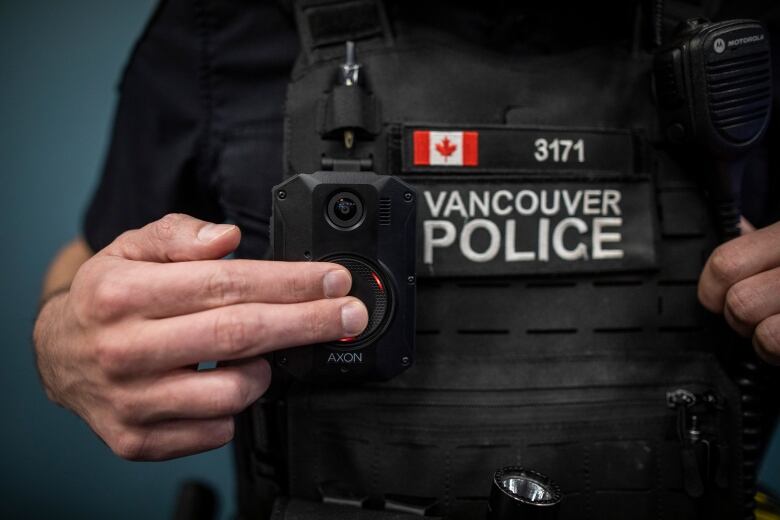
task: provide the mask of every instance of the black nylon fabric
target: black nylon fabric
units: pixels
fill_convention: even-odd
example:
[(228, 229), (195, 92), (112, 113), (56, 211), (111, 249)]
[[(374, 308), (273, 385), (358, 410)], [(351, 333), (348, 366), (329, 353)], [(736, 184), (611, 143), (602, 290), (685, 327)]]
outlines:
[(400, 513), (362, 509), (347, 506), (325, 505), (318, 501), (316, 502), (297, 499), (280, 499), (275, 505), (271, 520), (309, 520), (315, 518), (319, 520), (416, 520), (419, 516)]
[(308, 29), (309, 44), (314, 48), (343, 42), (347, 39), (358, 40), (380, 35), (382, 34), (381, 7), (376, 0), (356, 0), (349, 2), (330, 2), (318, 0), (310, 3), (302, 14), (306, 20), (305, 24)]

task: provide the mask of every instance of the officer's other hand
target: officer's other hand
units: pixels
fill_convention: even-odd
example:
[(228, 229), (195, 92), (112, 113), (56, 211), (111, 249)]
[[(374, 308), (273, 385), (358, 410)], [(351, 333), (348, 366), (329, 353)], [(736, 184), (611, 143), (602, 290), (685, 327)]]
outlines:
[[(358, 335), (367, 324), (367, 311), (360, 301), (346, 296), (352, 281), (344, 267), (327, 263), (289, 263), (241, 260), (219, 260), (237, 247), (241, 234), (236, 226), (207, 223), (185, 215), (169, 215), (143, 228), (125, 233), (81, 266), (68, 292), (52, 298), (42, 309), (35, 328), (35, 345), (39, 369), (48, 397), (79, 414), (119, 457), (135, 460), (167, 459), (219, 447), (231, 440), (234, 430), (233, 415), (246, 408), (266, 391), (272, 375), (267, 361), (257, 356), (277, 349)], [(231, 361), (224, 367), (198, 372), (197, 363), (210, 360)]]
[(699, 281), (698, 292), (700, 301), (710, 311), (723, 314), (732, 328), (745, 337), (752, 337), (753, 346), (759, 355), (768, 362), (780, 364), (780, 222), (756, 231), (743, 220), (743, 235), (720, 246), (712, 253), (705, 266)]

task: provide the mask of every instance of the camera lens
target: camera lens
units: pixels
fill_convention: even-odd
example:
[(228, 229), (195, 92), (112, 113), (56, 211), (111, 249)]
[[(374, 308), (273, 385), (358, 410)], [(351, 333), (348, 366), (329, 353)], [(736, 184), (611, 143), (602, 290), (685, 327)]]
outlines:
[(359, 197), (353, 193), (347, 192), (339, 192), (332, 196), (327, 205), (327, 215), (330, 222), (336, 227), (343, 229), (351, 229), (359, 225), (364, 216), (363, 205)]
[(357, 211), (357, 205), (355, 201), (349, 198), (343, 197), (337, 200), (335, 204), (335, 213), (338, 218), (347, 221), (353, 218)]

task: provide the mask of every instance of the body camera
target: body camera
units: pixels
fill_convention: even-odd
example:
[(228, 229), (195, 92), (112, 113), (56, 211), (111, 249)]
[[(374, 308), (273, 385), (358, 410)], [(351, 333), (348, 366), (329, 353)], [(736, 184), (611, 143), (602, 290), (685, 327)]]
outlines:
[(297, 175), (273, 188), (272, 246), (275, 260), (296, 261), (327, 261), (344, 265), (352, 275), (351, 295), (363, 301), (368, 309), (369, 323), (359, 336), (333, 342), (293, 348), (275, 353), (274, 362), (298, 379), (315, 382), (388, 380), (412, 365), (414, 354), (415, 319), (416, 197), (414, 189), (395, 177), (362, 171), (320, 171), (315, 173)]

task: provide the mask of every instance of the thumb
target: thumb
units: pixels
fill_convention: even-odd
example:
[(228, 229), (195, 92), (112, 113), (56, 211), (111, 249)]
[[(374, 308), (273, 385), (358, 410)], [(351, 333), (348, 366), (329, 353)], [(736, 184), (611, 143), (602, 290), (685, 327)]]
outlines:
[(743, 216), (741, 216), (739, 225), (742, 236), (743, 235), (750, 233), (756, 230), (756, 228)]
[(132, 260), (156, 262), (172, 262), (198, 260), (218, 259), (230, 253), (238, 246), (241, 236), (237, 226), (228, 224), (216, 224), (200, 220), (184, 214), (168, 214), (161, 219), (148, 224), (142, 228), (125, 232), (100, 253), (104, 254), (118, 256)]

